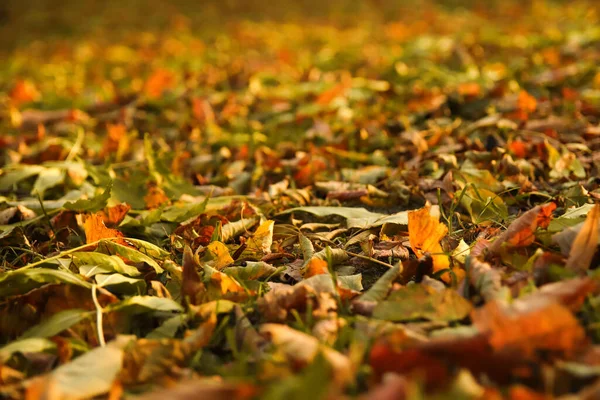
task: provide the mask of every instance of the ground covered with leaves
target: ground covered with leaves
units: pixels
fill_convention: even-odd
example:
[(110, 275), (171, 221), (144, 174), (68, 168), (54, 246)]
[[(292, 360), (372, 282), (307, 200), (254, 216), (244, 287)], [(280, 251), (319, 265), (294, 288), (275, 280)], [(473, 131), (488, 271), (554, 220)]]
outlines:
[(66, 39), (23, 43), (0, 61), (0, 398), (59, 399), (105, 398), (306, 399), (368, 398), (385, 399), (600, 399), (600, 177), (600, 15), (591, 3), (534, 1), (466, 9), (425, 2), (403, 6), (396, 18), (381, 18), (381, 2), (372, 2), (366, 12), (338, 23), (310, 17), (296, 21), (235, 19), (211, 33), (197, 33), (192, 19), (174, 13), (167, 28), (111, 34), (110, 29)]

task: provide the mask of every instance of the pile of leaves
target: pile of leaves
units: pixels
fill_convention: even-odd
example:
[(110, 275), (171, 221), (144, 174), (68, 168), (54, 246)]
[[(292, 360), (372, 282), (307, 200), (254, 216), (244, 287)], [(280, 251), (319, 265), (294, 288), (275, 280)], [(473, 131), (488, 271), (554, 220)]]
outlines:
[(299, 23), (243, 20), (223, 26), (221, 32), (199, 36), (186, 16), (176, 15), (167, 30), (132, 32), (115, 40), (98, 34), (43, 44), (32, 42), (0, 60), (0, 398), (223, 398), (531, 399), (600, 397), (600, 124), (600, 16), (590, 2), (503, 2), (502, 7), (455, 9), (434, 3), (406, 6), (395, 20), (383, 23), (370, 14), (344, 26), (308, 19)]

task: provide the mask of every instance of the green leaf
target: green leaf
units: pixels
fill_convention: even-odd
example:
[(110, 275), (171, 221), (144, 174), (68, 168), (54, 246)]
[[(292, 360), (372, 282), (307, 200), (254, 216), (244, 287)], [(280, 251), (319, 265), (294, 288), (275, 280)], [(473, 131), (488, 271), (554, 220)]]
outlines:
[(61, 311), (53, 315), (39, 324), (27, 330), (21, 337), (21, 339), (38, 338), (47, 338), (52, 337), (78, 323), (91, 315), (90, 311), (79, 309), (70, 309)]
[(115, 292), (129, 294), (138, 294), (146, 292), (146, 282), (141, 279), (133, 279), (117, 273), (112, 274), (96, 274), (95, 279), (99, 287), (109, 287), (111, 292)]
[(140, 239), (128, 238), (127, 239), (128, 242), (134, 244), (140, 252), (150, 257), (162, 260), (169, 256), (170, 253), (159, 247), (149, 242)]
[(86, 288), (91, 289), (92, 285), (78, 276), (70, 272), (45, 268), (36, 268), (32, 269), (18, 270), (5, 273), (0, 275), (0, 297), (10, 296), (25, 293), (32, 289), (48, 283), (64, 283), (81, 286)]
[(332, 383), (332, 377), (333, 369), (323, 354), (319, 352), (311, 363), (298, 373), (287, 378), (274, 383), (261, 397), (266, 400), (277, 400), (281, 399), (292, 400), (300, 400), (309, 399), (314, 400), (327, 399), (329, 388)]
[(0, 191), (6, 191), (10, 190), (17, 184), (23, 180), (36, 175), (37, 175), (46, 169), (44, 167), (37, 165), (19, 165), (17, 169), (11, 170), (7, 172), (0, 177)]
[(133, 262), (143, 262), (147, 264), (153, 268), (158, 273), (162, 273), (163, 270), (154, 259), (141, 252), (130, 247), (125, 246), (112, 241), (103, 240), (99, 246), (99, 250), (104, 247)]
[(394, 267), (385, 272), (377, 281), (374, 285), (363, 294), (359, 296), (357, 300), (362, 301), (369, 301), (378, 302), (384, 300), (387, 296), (390, 290), (395, 279), (400, 275), (401, 269), (401, 264), (395, 264)]
[(163, 211), (161, 216), (161, 220), (171, 222), (179, 223), (202, 214), (205, 210), (209, 200), (209, 197), (206, 197), (205, 200), (199, 203), (179, 204), (167, 207)]
[(171, 299), (152, 296), (134, 296), (118, 303), (110, 305), (105, 309), (108, 311), (121, 311), (133, 314), (139, 314), (149, 312), (154, 312), (158, 311), (165, 312), (182, 312), (183, 308), (180, 304)]
[[(116, 255), (109, 255), (97, 252), (77, 252), (72, 254), (73, 260), (76, 266), (79, 267), (81, 273), (81, 267), (86, 266), (96, 266), (104, 269), (99, 272), (118, 272), (125, 275), (132, 276), (138, 276), (141, 274), (139, 270), (133, 266), (126, 264), (123, 259)], [(84, 275), (90, 276), (89, 273)]]
[(38, 353), (50, 350), (54, 350), (56, 347), (55, 343), (47, 339), (41, 338), (26, 338), (24, 339), (19, 339), (8, 344), (0, 349), (0, 362), (4, 362), (10, 358), (15, 353)]
[(149, 333), (145, 338), (148, 339), (169, 339), (174, 337), (179, 328), (185, 325), (188, 321), (188, 316), (183, 314), (181, 315), (177, 315), (167, 319), (160, 326)]
[(376, 306), (373, 312), (373, 317), (390, 321), (407, 321), (419, 319), (425, 319), (437, 322), (445, 322), (463, 319), (468, 316), (473, 307), (471, 303), (458, 294), (455, 290), (447, 289), (438, 292), (427, 288), (422, 285), (414, 284), (393, 292), (386, 301), (379, 302)]
[(348, 219), (353, 218), (357, 219), (362, 218), (379, 218), (384, 216), (384, 214), (374, 213), (367, 210), (361, 207), (356, 208), (352, 207), (342, 207), (320, 206), (306, 206), (304, 207), (298, 207), (286, 210), (280, 213), (279, 215), (284, 215), (296, 212), (304, 212), (312, 214), (318, 217), (327, 217), (332, 215), (336, 215)]
[(378, 217), (356, 218), (352, 218), (348, 219), (346, 224), (347, 228), (351, 229), (352, 228), (369, 229), (387, 224), (404, 225), (404, 226), (408, 225), (408, 211), (403, 211), (395, 214), (385, 216)]
[(222, 272), (239, 280), (247, 281), (248, 280), (254, 280), (275, 275), (279, 273), (286, 268), (277, 268), (265, 262), (260, 261), (256, 262), (247, 261), (245, 267), (232, 267), (224, 268)]
[(71, 210), (81, 212), (95, 212), (100, 210), (106, 207), (107, 203), (111, 196), (112, 184), (111, 182), (102, 193), (90, 199), (81, 199), (74, 202), (69, 202), (65, 203), (63, 207), (68, 210)]
[(349, 289), (354, 291), (359, 292), (363, 290), (362, 279), (362, 274), (358, 273), (360, 274), (349, 275), (337, 276), (337, 280), (341, 287)]
[(65, 170), (58, 168), (47, 168), (40, 172), (31, 192), (32, 195), (39, 194), (43, 199), (44, 192), (48, 189), (58, 185), (64, 182), (65, 176)]

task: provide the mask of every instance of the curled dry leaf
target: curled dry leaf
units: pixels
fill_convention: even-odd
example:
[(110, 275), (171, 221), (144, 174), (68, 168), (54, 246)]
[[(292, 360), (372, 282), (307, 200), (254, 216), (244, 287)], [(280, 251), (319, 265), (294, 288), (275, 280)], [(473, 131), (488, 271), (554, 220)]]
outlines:
[(596, 204), (587, 217), (581, 229), (575, 238), (571, 246), (569, 257), (565, 268), (578, 272), (585, 272), (590, 268), (592, 260), (598, 248), (599, 231), (600, 223), (600, 204)]
[(470, 282), (479, 292), (486, 301), (491, 301), (500, 297), (502, 289), (502, 285), (500, 272), (492, 268), (491, 265), (480, 260), (476, 257), (469, 257), (469, 274)]
[(537, 225), (537, 219), (541, 209), (541, 206), (537, 206), (522, 215), (511, 223), (507, 230), (497, 237), (488, 248), (490, 253), (494, 254), (499, 252), (503, 244), (507, 242), (516, 245), (528, 245), (532, 243), (534, 238), (533, 233)]

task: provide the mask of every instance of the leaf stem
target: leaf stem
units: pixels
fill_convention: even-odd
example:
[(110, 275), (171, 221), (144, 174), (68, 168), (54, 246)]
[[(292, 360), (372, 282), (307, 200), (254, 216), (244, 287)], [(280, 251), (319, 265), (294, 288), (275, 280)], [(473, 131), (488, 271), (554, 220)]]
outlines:
[(385, 266), (389, 268), (393, 268), (393, 265), (389, 264), (371, 257), (370, 257), (355, 253), (345, 250), (346, 253), (352, 256), (367, 260), (381, 265)]
[(101, 306), (98, 301), (96, 291), (98, 286), (94, 283), (92, 286), (92, 297), (96, 310), (96, 324), (98, 339), (99, 343), (102, 348), (106, 346), (103, 329), (103, 311)]

